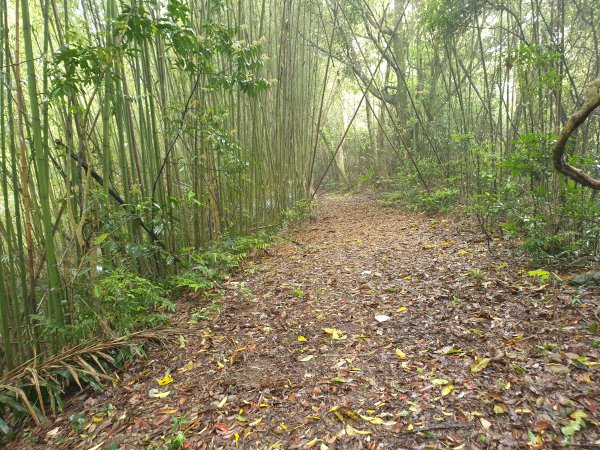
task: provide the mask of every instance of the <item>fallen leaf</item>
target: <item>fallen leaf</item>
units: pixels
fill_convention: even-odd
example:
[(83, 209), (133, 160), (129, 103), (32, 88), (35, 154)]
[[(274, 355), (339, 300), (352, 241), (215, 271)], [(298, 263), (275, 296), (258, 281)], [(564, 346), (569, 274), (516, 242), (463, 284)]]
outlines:
[(475, 356), (475, 362), (470, 368), (471, 372), (474, 373), (480, 372), (484, 370), (490, 362), (490, 358), (478, 358), (480, 357)]
[(566, 426), (561, 427), (562, 434), (569, 437), (574, 435), (574, 434), (582, 429), (585, 425), (584, 419), (587, 418), (587, 414), (580, 410), (578, 410), (571, 414), (573, 420), (569, 422)]
[(507, 408), (506, 407), (499, 404), (495, 404), (497, 405), (494, 405), (493, 410), (495, 414), (503, 414), (507, 412)]
[(299, 359), (300, 362), (307, 362), (315, 358), (315, 355), (308, 355)]
[(375, 425), (394, 426), (398, 422), (392, 421), (386, 421), (383, 419), (379, 417), (372, 417), (360, 415), (360, 418)]
[(170, 374), (166, 374), (162, 379), (160, 379), (157, 381), (160, 386), (165, 386), (173, 382), (173, 379), (171, 375)]
[(348, 383), (351, 381), (349, 380), (344, 378), (338, 377), (332, 379), (333, 382), (342, 383)]
[(98, 450), (104, 445), (104, 441), (88, 449), (89, 450)]
[(228, 397), (229, 396), (225, 396), (217, 405), (218, 408), (223, 408), (225, 405), (227, 401)]
[(54, 437), (55, 435), (59, 433), (60, 429), (60, 427), (57, 427), (51, 430), (46, 433), (46, 436), (50, 437)]
[(566, 366), (561, 364), (557, 364), (549, 363), (550, 364), (546, 364), (546, 368), (551, 372), (555, 374), (565, 374), (570, 372), (570, 369)]
[(406, 354), (401, 350), (402, 349), (396, 348), (395, 353), (398, 358), (403, 360), (407, 359), (407, 358)]
[(482, 417), (481, 416), (480, 421), (484, 429), (489, 430), (491, 426), (491, 422), (490, 422)]
[(454, 389), (454, 386), (452, 385), (448, 385), (444, 387), (441, 392), (442, 397), (446, 396), (451, 393)]
[(377, 315), (379, 316), (375, 316), (375, 318), (377, 321), (378, 322), (385, 322), (390, 320), (391, 318), (390, 316), (384, 315)]
[(367, 430), (361, 430), (353, 428), (350, 424), (346, 424), (346, 434), (350, 436), (363, 435), (368, 435), (372, 434), (372, 432)]
[(300, 335), (300, 337), (299, 335), (297, 339), (298, 341), (299, 342), (307, 342), (307, 340), (304, 336)]
[(324, 333), (330, 334), (333, 340), (341, 340), (346, 338), (346, 336), (340, 336), (344, 333), (342, 331), (332, 328), (323, 328)]
[(158, 389), (150, 389), (149, 394), (148, 392), (149, 397), (154, 398), (165, 398), (171, 394), (171, 391), (160, 392)]
[(263, 417), (259, 418), (252, 422), (248, 424), (251, 428), (252, 427), (259, 425), (262, 422), (263, 418), (261, 418)]
[(179, 369), (177, 370), (180, 372), (186, 372), (194, 369), (194, 363), (191, 361), (189, 361), (186, 365)]
[(317, 444), (319, 439), (315, 438), (305, 444), (304, 445), (305, 448), (310, 448)]

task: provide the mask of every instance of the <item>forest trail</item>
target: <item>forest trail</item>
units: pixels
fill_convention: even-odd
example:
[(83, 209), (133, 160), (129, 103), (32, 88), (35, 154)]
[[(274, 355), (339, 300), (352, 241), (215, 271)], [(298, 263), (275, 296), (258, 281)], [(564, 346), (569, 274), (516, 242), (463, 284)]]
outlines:
[[(11, 448), (125, 449), (142, 448), (314, 448), (318, 449), (481, 448), (555, 448), (567, 432), (575, 444), (598, 444), (598, 342), (587, 327), (593, 319), (598, 290), (578, 288), (530, 275), (523, 261), (512, 255), (501, 240), (492, 243), (492, 254), (478, 233), (462, 224), (378, 206), (371, 198), (338, 196), (319, 200), (314, 219), (254, 260), (241, 275), (224, 286), (221, 310), (207, 322), (189, 325), (190, 315), (207, 301), (191, 297), (178, 306), (177, 325), (193, 330), (183, 341), (150, 350), (146, 359), (130, 363), (121, 383), (101, 393), (87, 391), (69, 402), (65, 413), (31, 434), (38, 444), (27, 444), (24, 437)], [(76, 429), (69, 416), (82, 411), (81, 429)], [(170, 372), (173, 381), (162, 387), (157, 381)], [(177, 432), (185, 433), (187, 440), (178, 447)]]

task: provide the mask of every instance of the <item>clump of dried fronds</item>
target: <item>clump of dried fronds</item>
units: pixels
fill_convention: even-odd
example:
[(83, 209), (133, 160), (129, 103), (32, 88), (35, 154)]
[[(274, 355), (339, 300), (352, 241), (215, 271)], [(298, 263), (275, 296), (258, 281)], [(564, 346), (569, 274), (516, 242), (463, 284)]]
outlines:
[(0, 380), (0, 435), (12, 432), (12, 426), (30, 417), (38, 426), (47, 415), (48, 407), (53, 414), (62, 409), (62, 397), (66, 388), (74, 383), (82, 390), (85, 384), (100, 388), (106, 382), (113, 382), (116, 378), (111, 372), (118, 367), (114, 355), (119, 349), (138, 348), (148, 341), (163, 341), (173, 338), (189, 331), (174, 329), (159, 329), (142, 331), (97, 343), (83, 343), (43, 359), (38, 357), (6, 373)]

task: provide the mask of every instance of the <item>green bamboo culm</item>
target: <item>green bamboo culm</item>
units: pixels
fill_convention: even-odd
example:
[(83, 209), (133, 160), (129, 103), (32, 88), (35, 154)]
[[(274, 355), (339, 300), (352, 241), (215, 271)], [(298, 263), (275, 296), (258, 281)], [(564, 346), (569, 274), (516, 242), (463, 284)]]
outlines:
[[(31, 121), (32, 141), (32, 150), (36, 168), (38, 193), (41, 212), (41, 218), (43, 230), (44, 248), (44, 254), (46, 259), (48, 292), (48, 303), (49, 317), (57, 328), (64, 327), (64, 314), (62, 306), (62, 293), (55, 249), (53, 231), (53, 218), (50, 203), (51, 180), (49, 166), (48, 142), (43, 142), (42, 135), (42, 126), (35, 68), (35, 58), (32, 41), (32, 31), (28, 0), (21, 0), (21, 10), (23, 40), (25, 53), (27, 74), (27, 88), (29, 96), (29, 104)], [(65, 344), (62, 334), (58, 333), (53, 347), (58, 348)]]

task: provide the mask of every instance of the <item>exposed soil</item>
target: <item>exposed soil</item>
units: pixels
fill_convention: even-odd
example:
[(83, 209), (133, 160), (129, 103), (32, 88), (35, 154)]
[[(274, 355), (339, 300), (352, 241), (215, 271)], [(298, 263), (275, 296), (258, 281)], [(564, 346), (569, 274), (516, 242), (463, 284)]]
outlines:
[[(130, 363), (120, 382), (103, 392), (82, 392), (68, 403), (66, 412), (9, 446), (14, 449), (95, 449), (180, 448), (169, 442), (181, 431), (187, 438), (183, 448), (202, 449), (233, 448), (399, 449), (428, 448), (559, 448), (566, 434), (571, 433), (570, 442), (584, 448), (599, 448), (599, 335), (593, 328), (600, 289), (570, 287), (567, 276), (531, 276), (525, 260), (515, 256), (504, 241), (491, 242), (492, 254), (481, 236), (464, 224), (378, 206), (374, 200), (363, 197), (329, 197), (320, 201), (313, 220), (255, 259), (242, 274), (224, 287), (221, 311), (204, 323), (188, 324), (192, 313), (207, 300), (190, 297), (181, 301), (175, 325), (192, 330), (185, 340), (149, 350), (147, 358)], [(83, 412), (80, 430), (68, 416)], [(157, 381), (170, 372), (173, 381), (161, 387)]]

